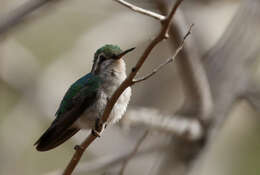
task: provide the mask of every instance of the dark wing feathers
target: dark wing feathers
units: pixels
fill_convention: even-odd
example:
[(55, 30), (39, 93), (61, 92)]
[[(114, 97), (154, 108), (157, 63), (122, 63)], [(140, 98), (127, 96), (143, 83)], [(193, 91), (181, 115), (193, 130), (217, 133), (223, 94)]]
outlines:
[(72, 125), (80, 116), (84, 111), (87, 108), (92, 104), (93, 104), (96, 99), (97, 91), (99, 87), (100, 81), (99, 77), (92, 76), (85, 79), (84, 86), (81, 85), (76, 94), (74, 90), (71, 96), (71, 89), (79, 87), (77, 83), (82, 80), (82, 78), (75, 82), (66, 93), (56, 114), (57, 116), (45, 133), (43, 134), (35, 144), (38, 151), (46, 151), (54, 148), (58, 146), (64, 142), (80, 130), (77, 128), (73, 128)]
[(58, 117), (62, 114), (69, 110), (73, 107), (73, 101), (72, 99), (84, 88), (91, 85), (94, 89), (96, 87), (95, 84), (96, 80), (95, 82), (95, 79), (99, 80), (96, 77), (96, 76), (89, 74), (86, 75), (82, 77), (74, 83), (71, 86), (65, 94), (56, 113), (55, 115)]
[(75, 128), (71, 128), (67, 129), (62, 132), (55, 132), (55, 128), (50, 129), (50, 127), (35, 144), (37, 144), (36, 150), (37, 149), (39, 151), (47, 151), (56, 147), (63, 143), (68, 139), (73, 136), (73, 135), (79, 131), (79, 129)]

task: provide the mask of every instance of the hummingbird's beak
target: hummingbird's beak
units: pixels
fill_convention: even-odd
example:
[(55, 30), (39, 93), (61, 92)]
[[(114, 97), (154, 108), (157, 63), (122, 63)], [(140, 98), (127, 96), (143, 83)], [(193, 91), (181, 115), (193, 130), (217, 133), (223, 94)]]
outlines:
[(116, 54), (116, 59), (120, 59), (121, 58), (128, 53), (134, 50), (135, 48), (136, 47), (128, 49), (117, 55)]

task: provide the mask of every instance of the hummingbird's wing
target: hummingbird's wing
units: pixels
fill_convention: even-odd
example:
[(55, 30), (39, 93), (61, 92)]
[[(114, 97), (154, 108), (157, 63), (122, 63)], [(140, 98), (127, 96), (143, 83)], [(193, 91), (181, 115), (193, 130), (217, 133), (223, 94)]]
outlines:
[(84, 110), (90, 106), (95, 102), (98, 89), (100, 85), (100, 81), (99, 77), (89, 74), (88, 74), (83, 77), (75, 82), (69, 89), (64, 96), (62, 101), (56, 114), (56, 118), (51, 125), (47, 130), (39, 139), (35, 144), (38, 151), (46, 151), (54, 148), (58, 146), (64, 142), (80, 130), (71, 126), (80, 116), (84, 111)]

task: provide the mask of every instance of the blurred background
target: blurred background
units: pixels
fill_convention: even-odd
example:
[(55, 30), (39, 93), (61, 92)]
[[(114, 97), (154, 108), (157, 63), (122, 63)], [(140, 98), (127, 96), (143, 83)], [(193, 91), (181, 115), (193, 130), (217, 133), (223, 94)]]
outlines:
[[(50, 124), (61, 100), (68, 87), (77, 79), (90, 71), (94, 52), (104, 44), (118, 44), (123, 50), (136, 46), (136, 51), (128, 55), (126, 59), (128, 71), (129, 72), (147, 45), (156, 35), (160, 29), (160, 23), (154, 19), (135, 13), (113, 1), (103, 0), (96, 1), (74, 0), (61, 0), (48, 3), (31, 13), (21, 20), (19, 24), (9, 28), (7, 31), (0, 33), (0, 175), (15, 175), (56, 174), (56, 171), (64, 169), (74, 152), (73, 147), (87, 136), (88, 131), (82, 131), (63, 145), (49, 152), (37, 152), (33, 145), (38, 138)], [(200, 174), (223, 175), (240, 174), (255, 175), (260, 173), (260, 143), (259, 136), (260, 130), (259, 115), (246, 100), (236, 100), (225, 115), (229, 118), (221, 128), (208, 149), (205, 160), (200, 169)], [(222, 36), (231, 32), (226, 30), (228, 25), (235, 22), (237, 13), (241, 8), (242, 1), (236, 0), (221, 0), (217, 1), (209, 0), (184, 0), (181, 9), (188, 25), (194, 22), (191, 39), (195, 40), (195, 47), (201, 60), (219, 41), (224, 42)], [(150, 79), (134, 87), (129, 110), (142, 107), (157, 109), (161, 114), (172, 114), (182, 106), (185, 101), (185, 97), (178, 64), (172, 63)], [(140, 126), (129, 126), (123, 122), (107, 128), (100, 139), (96, 140), (85, 153), (82, 162), (93, 162), (86, 165), (86, 169), (97, 160), (109, 159), (113, 155), (121, 155), (132, 150), (145, 130)], [(127, 167), (125, 174), (167, 174), (158, 171), (162, 166), (165, 150), (143, 154), (132, 160)], [(156, 66), (172, 55), (174, 51), (170, 41), (163, 41), (153, 51), (148, 60), (144, 65), (139, 75), (147, 74)], [(245, 49), (250, 50), (252, 43), (259, 49), (259, 24), (252, 20), (249, 29), (254, 31), (241, 31), (237, 36), (243, 35), (250, 38), (252, 34), (255, 40), (248, 40), (242, 41), (243, 37), (238, 37), (229, 50), (233, 53), (232, 47), (240, 49), (238, 43), (242, 42)], [(17, 11), (15, 10), (30, 0), (0, 0), (0, 22)], [(145, 148), (155, 144), (167, 145), (171, 143), (171, 133), (151, 131), (141, 147)], [(258, 56), (254, 56), (250, 63), (250, 78), (258, 81), (260, 77)], [(120, 167), (120, 163), (106, 167), (79, 171), (74, 174), (102, 174), (116, 167)], [(130, 2), (147, 9), (161, 13), (156, 4), (152, 0), (142, 1), (135, 0)], [(250, 0), (246, 3), (252, 3), (255, 8), (260, 7), (257, 1)], [(247, 21), (239, 21), (240, 27), (249, 25)], [(229, 91), (222, 88), (220, 92), (228, 95)], [(188, 29), (187, 27), (182, 29), (184, 34)], [(237, 74), (236, 80), (243, 75)], [(228, 69), (232, 71), (233, 67), (229, 65)], [(169, 1), (170, 5), (175, 1)]]

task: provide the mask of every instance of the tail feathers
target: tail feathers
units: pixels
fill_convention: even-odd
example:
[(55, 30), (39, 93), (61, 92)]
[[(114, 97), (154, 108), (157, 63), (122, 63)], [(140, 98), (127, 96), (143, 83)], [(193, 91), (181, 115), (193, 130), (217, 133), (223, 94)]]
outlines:
[(36, 142), (34, 145), (36, 145), (36, 149), (39, 151), (47, 151), (52, 149), (58, 146), (63, 143), (79, 131), (79, 129), (77, 128), (72, 128), (66, 129), (62, 131), (57, 132), (59, 131), (54, 127), (50, 127)]

